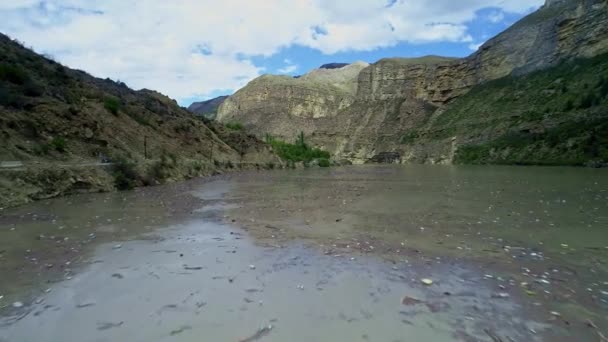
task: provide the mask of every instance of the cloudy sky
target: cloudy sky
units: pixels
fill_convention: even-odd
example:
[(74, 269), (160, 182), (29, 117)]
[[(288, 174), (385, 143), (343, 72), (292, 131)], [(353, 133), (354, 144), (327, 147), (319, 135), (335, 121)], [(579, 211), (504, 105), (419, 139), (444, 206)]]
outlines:
[(95, 76), (123, 81), (135, 89), (146, 88), (158, 90), (176, 99), (184, 106), (192, 101), (231, 93), (259, 75), (266, 73), (298, 75), (327, 62), (350, 62), (361, 60), (372, 62), (384, 57), (411, 57), (432, 54), (452, 56), (467, 56), (482, 43), (543, 4), (543, 0), (223, 0), (0, 0), (0, 31), (69, 66), (87, 71)]

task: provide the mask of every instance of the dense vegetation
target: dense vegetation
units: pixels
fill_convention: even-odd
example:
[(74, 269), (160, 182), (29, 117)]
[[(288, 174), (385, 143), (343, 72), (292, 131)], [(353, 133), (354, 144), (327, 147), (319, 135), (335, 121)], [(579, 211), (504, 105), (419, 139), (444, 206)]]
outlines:
[(479, 85), (466, 95), (456, 100), (448, 110), (437, 118), (429, 130), (430, 138), (435, 139), (456, 136), (465, 136), (469, 142), (457, 149), (454, 162), (461, 163), (489, 164), (584, 165), (599, 165), (608, 163), (608, 55), (601, 55), (591, 59), (569, 61), (555, 67), (523, 76), (511, 76)]
[(302, 162), (307, 165), (317, 159), (319, 167), (330, 167), (330, 161), (329, 163), (330, 156), (329, 152), (314, 148), (311, 147), (306, 144), (304, 135), (301, 131), (294, 144), (289, 143), (275, 139), (269, 135), (266, 135), (265, 141), (272, 146), (275, 153), (284, 160), (285, 160), (291, 163)]

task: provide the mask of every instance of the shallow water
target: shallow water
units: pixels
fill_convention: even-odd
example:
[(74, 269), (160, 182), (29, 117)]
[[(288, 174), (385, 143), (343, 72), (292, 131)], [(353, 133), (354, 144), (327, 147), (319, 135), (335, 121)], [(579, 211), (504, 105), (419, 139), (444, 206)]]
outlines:
[[(361, 166), (355, 167), (241, 174), (208, 181), (200, 180), (118, 194), (85, 195), (41, 202), (0, 212), (0, 306), (5, 314), (0, 323), (0, 341), (237, 341), (255, 337), (263, 341), (490, 341), (497, 337), (505, 341), (544, 341), (599, 340), (599, 333), (608, 329), (608, 269), (608, 174), (603, 170), (554, 168), (390, 166)], [(421, 284), (422, 277), (435, 281), (430, 287)], [(11, 308), (14, 301), (23, 301), (23, 308)]]

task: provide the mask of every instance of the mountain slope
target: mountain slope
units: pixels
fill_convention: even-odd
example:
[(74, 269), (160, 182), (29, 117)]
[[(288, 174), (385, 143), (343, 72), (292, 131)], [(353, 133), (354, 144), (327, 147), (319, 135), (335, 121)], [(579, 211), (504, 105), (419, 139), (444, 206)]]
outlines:
[[(292, 88), (287, 92), (272, 87), (271, 76), (264, 76), (255, 80), (228, 99), (219, 111), (218, 120), (240, 121), (256, 135), (293, 135), (295, 130), (301, 130), (309, 137), (309, 141), (332, 152), (336, 158), (343, 158), (355, 162), (364, 162), (383, 152), (396, 152), (406, 161), (451, 163), (454, 153), (444, 153), (456, 149), (460, 141), (467, 141), (457, 137), (452, 141), (424, 140), (429, 148), (402, 143), (403, 137), (412, 137), (443, 113), (457, 99), (466, 94), (474, 87), (483, 83), (512, 75), (525, 75), (534, 71), (553, 67), (564, 61), (579, 58), (590, 58), (608, 51), (608, 0), (548, 0), (545, 6), (486, 43), (476, 52), (467, 58), (455, 59), (432, 56), (410, 59), (385, 59), (362, 69), (357, 77), (354, 96), (342, 97), (334, 92), (310, 92), (309, 87)], [(310, 103), (323, 104), (311, 108)]]
[(215, 119), (219, 107), (229, 96), (220, 96), (206, 101), (196, 102), (192, 103), (188, 108), (189, 111), (199, 116), (202, 116), (206, 118), (211, 120)]
[(588, 59), (579, 59), (564, 62), (557, 66), (520, 76), (509, 76), (477, 86), (449, 106), (446, 111), (435, 117), (428, 123), (402, 137), (402, 142), (410, 152), (409, 158), (425, 160), (429, 156), (442, 157), (460, 163), (579, 165), (608, 165), (608, 54), (604, 54)]
[[(25, 165), (25, 170), (0, 169), (0, 206), (72, 192), (109, 190), (115, 187), (147, 184), (216, 172), (228, 165), (243, 162), (262, 165), (278, 161), (265, 144), (242, 133), (229, 130), (220, 125), (202, 121), (178, 106), (176, 102), (161, 94), (149, 90), (133, 91), (122, 83), (95, 78), (81, 71), (69, 69), (24, 47), (6, 36), (0, 34), (0, 162), (12, 161)], [(104, 168), (96, 166), (100, 161), (108, 159), (129, 169)], [(115, 180), (120, 173), (128, 173), (132, 179)]]

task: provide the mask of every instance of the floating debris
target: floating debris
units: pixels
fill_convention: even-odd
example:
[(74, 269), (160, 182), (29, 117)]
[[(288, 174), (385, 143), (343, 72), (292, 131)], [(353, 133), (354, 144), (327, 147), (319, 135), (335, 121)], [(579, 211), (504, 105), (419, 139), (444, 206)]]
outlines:
[(405, 296), (401, 299), (401, 303), (402, 305), (411, 306), (416, 305), (424, 303), (424, 302), (415, 298), (409, 296)]
[(175, 330), (172, 330), (170, 333), (171, 336), (177, 335), (182, 333), (187, 330), (191, 330), (192, 328), (191, 326), (185, 325), (186, 326), (181, 326), (181, 327)]
[(201, 270), (204, 268), (201, 266), (189, 266), (185, 265), (182, 267), (186, 270)]
[(259, 328), (257, 332), (251, 336), (246, 338), (240, 339), (239, 338), (239, 342), (251, 342), (256, 341), (266, 336), (270, 333), (273, 328), (274, 327), (272, 325), (264, 326), (264, 327)]
[(79, 304), (76, 305), (77, 308), (84, 308), (96, 305), (96, 303), (92, 301), (90, 302), (86, 302)]
[(423, 278), (422, 280), (421, 278), (421, 283), (425, 285), (429, 286), (433, 284), (433, 280), (427, 278)]
[(252, 264), (253, 265), (249, 265), (249, 267), (251, 270), (255, 270), (256, 268), (256, 266)]
[(492, 298), (496, 298), (503, 299), (508, 298), (511, 296), (507, 293), (497, 293), (492, 295)]
[(98, 322), (97, 325), (98, 325), (96, 329), (101, 331), (119, 327), (123, 325), (124, 323), (125, 322), (121, 321), (116, 323), (114, 322)]

